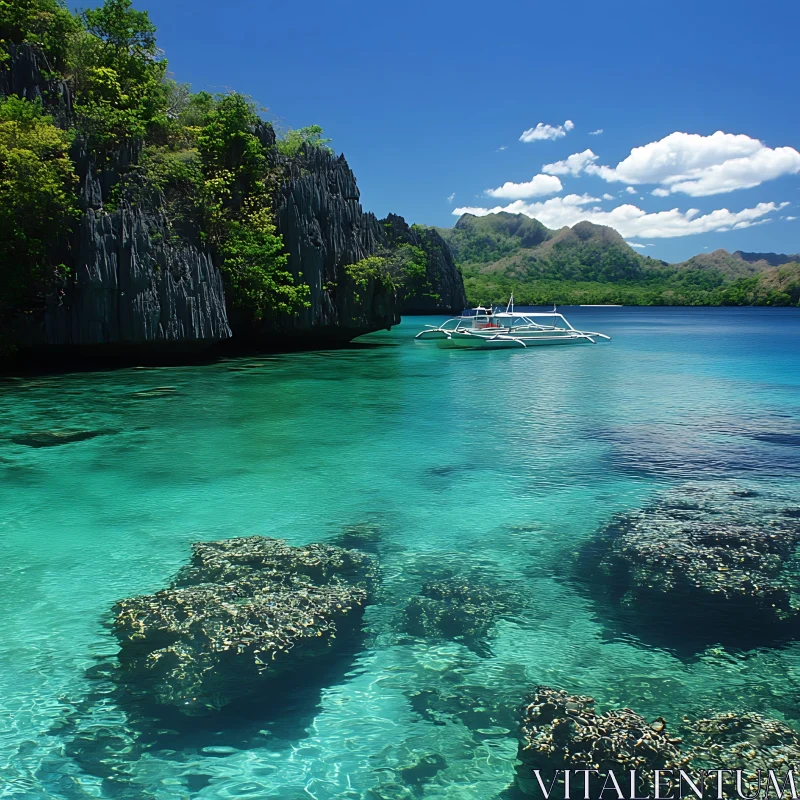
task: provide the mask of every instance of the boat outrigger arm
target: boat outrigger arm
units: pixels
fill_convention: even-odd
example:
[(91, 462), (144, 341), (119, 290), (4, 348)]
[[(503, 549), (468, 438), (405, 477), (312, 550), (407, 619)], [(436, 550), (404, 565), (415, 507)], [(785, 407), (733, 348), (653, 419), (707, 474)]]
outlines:
[(490, 307), (479, 306), (474, 309), (466, 310), (460, 317), (452, 318), (438, 326), (429, 325), (414, 338), (422, 340), (436, 340), (441, 347), (482, 347), (486, 348), (511, 347), (527, 347), (531, 345), (578, 343), (582, 341), (594, 344), (600, 339), (611, 340), (609, 336), (596, 332), (576, 330), (554, 307), (552, 312), (514, 312), (512, 295), (505, 311), (495, 310)]

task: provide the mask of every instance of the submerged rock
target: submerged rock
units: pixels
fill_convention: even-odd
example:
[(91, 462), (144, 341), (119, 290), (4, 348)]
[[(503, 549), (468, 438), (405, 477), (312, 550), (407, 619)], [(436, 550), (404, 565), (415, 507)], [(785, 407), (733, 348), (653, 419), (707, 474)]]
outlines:
[[(800, 761), (800, 733), (782, 722), (751, 712), (741, 713), (727, 712), (692, 721), (685, 718), (680, 736), (672, 736), (664, 719), (660, 717), (650, 723), (630, 709), (624, 708), (596, 714), (592, 697), (570, 695), (562, 691), (539, 686), (524, 704), (518, 753), (517, 786), (526, 794), (541, 797), (541, 790), (532, 770), (540, 770), (540, 776), (548, 787), (555, 770), (597, 770), (598, 774), (589, 779), (591, 797), (603, 796), (602, 787), (614, 792), (609, 772), (613, 772), (623, 796), (631, 797), (629, 770), (637, 774), (636, 797), (653, 796), (653, 770), (684, 770), (697, 781), (705, 781), (710, 795), (716, 794), (717, 774), (704, 775), (704, 770), (740, 770), (750, 787), (758, 778), (757, 771), (773, 770), (782, 775)], [(661, 790), (671, 795), (671, 791), (662, 784)]]
[[(671, 738), (662, 719), (655, 725), (649, 724), (644, 718), (627, 708), (599, 714), (594, 709), (594, 701), (591, 697), (570, 695), (565, 692), (541, 686), (525, 701), (518, 754), (518, 786), (524, 793), (540, 797), (541, 792), (532, 770), (539, 769), (547, 786), (556, 770), (590, 769), (599, 771), (590, 779), (591, 797), (597, 797), (611, 769), (617, 776), (627, 778), (629, 770), (637, 770), (640, 783), (636, 788), (640, 796), (652, 795), (652, 771), (658, 769), (678, 769), (686, 767), (689, 759), (678, 750), (679, 739)], [(620, 788), (627, 797), (631, 786), (622, 784)]]
[(100, 436), (105, 435), (108, 431), (76, 430), (62, 430), (58, 431), (39, 431), (11, 436), (11, 441), (18, 444), (36, 448), (50, 447), (88, 440)]
[(334, 543), (342, 547), (349, 548), (353, 548), (370, 552), (375, 551), (382, 540), (384, 532), (381, 526), (373, 522), (360, 522), (345, 526), (341, 530), (334, 538)]
[(271, 681), (310, 664), (351, 642), (360, 628), (377, 569), (371, 556), (327, 545), (292, 547), (282, 541), (257, 536), (194, 544), (192, 559), (169, 588), (151, 595), (131, 598), (117, 603), (114, 628), (120, 643), (121, 677), (131, 692), (191, 715), (209, 713)]
[(684, 486), (667, 492), (642, 510), (619, 515), (603, 530), (591, 548), (592, 563), (587, 569), (599, 577), (598, 586), (618, 604), (645, 616), (656, 610), (665, 622), (682, 622), (719, 634), (715, 627), (720, 620), (738, 619), (741, 625), (756, 630), (800, 624), (800, 574), (794, 561), (800, 538), (800, 520), (784, 513), (786, 498), (769, 497), (745, 488)]
[(471, 649), (482, 654), (487, 650), (486, 640), (497, 620), (510, 611), (513, 601), (509, 592), (485, 584), (468, 576), (446, 575), (424, 583), (420, 594), (411, 598), (404, 611), (402, 627), (411, 636), (449, 639), (462, 642)]
[(781, 721), (766, 718), (759, 714), (750, 712), (742, 714), (726, 713), (698, 720), (691, 725), (690, 734), (693, 744), (691, 755), (695, 768), (702, 767), (713, 769), (740, 769), (750, 773), (760, 770), (766, 772), (771, 769), (781, 774), (800, 763), (800, 737), (796, 731)]

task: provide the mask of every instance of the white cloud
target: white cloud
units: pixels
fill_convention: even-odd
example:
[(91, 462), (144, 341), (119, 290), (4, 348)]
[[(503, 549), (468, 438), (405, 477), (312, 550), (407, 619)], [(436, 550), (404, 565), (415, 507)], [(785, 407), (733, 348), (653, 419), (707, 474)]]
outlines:
[(589, 164), (593, 164), (598, 158), (590, 148), (582, 152), (570, 155), (567, 159), (548, 164), (543, 165), (542, 171), (551, 175), (571, 175), (577, 177)]
[(757, 186), (764, 182), (781, 176), (800, 172), (800, 152), (791, 147), (769, 148), (758, 140), (742, 134), (736, 135), (719, 131), (709, 136), (675, 132), (658, 141), (633, 149), (630, 155), (613, 168), (607, 166), (587, 165), (585, 172), (599, 176), (607, 181), (617, 181), (632, 184), (660, 184), (665, 193), (683, 193), (693, 196), (709, 196)]
[(507, 145), (503, 145), (498, 148), (497, 152), (503, 151), (507, 149), (508, 147)]
[(499, 206), (492, 208), (470, 207), (454, 209), (453, 214), (458, 215), (468, 213), (479, 216), (506, 211), (510, 213), (521, 213), (531, 217), (535, 217), (550, 227), (560, 227), (573, 224), (570, 220), (578, 221), (585, 218), (582, 206), (599, 201), (588, 194), (580, 195), (572, 194), (534, 203), (526, 203), (520, 200), (515, 201), (504, 207)]
[(640, 249), (644, 249), (647, 245), (633, 242), (628, 242), (628, 244), (632, 247)]
[(797, 219), (797, 217), (795, 216), (787, 216), (784, 218), (788, 221), (793, 221)]
[(602, 195), (602, 199), (607, 200), (613, 200), (614, 198), (614, 196), (610, 194), (606, 193)]
[(633, 187), (632, 186), (628, 186), (625, 190), (627, 193), (633, 195), (633, 194), (637, 194), (637, 190)]
[(631, 204), (623, 204), (607, 212), (592, 204), (600, 200), (587, 194), (581, 195), (570, 194), (538, 202), (527, 203), (522, 200), (517, 200), (504, 207), (485, 208), (475, 207), (456, 208), (452, 214), (459, 215), (469, 213), (479, 216), (502, 211), (524, 214), (537, 219), (550, 228), (559, 228), (566, 225), (571, 226), (582, 220), (613, 227), (624, 237), (671, 238), (695, 234), (743, 229), (767, 221), (768, 215), (785, 207), (788, 203), (760, 203), (754, 207), (735, 212), (722, 208), (701, 215), (698, 209), (689, 209), (683, 212), (676, 208), (666, 211), (649, 213)]
[(507, 182), (500, 187), (486, 190), (485, 194), (495, 198), (515, 200), (557, 193), (563, 189), (561, 181), (556, 176), (537, 174), (530, 181), (519, 183)]
[(589, 135), (600, 135), (604, 132), (602, 128), (589, 132)]
[(452, 203), (455, 197), (455, 193), (451, 193), (447, 198), (448, 203)]
[(530, 128), (523, 132), (518, 139), (523, 142), (530, 142), (542, 140), (555, 140), (563, 137), (574, 128), (574, 123), (570, 120), (566, 120), (563, 125), (552, 126), (541, 122), (537, 124), (535, 128)]
[(657, 188), (651, 192), (652, 195), (658, 197), (665, 197), (669, 196), (670, 192), (668, 189), (661, 188)]

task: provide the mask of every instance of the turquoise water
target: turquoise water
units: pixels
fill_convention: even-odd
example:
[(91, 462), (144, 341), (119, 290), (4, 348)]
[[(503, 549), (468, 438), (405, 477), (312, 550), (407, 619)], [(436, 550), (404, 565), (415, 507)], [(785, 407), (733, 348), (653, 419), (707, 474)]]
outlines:
[[(800, 311), (778, 309), (570, 309), (573, 325), (612, 334), (612, 343), (522, 351), (450, 352), (412, 341), (425, 319), (413, 318), (348, 350), (236, 360), (201, 367), (129, 370), (7, 381), (0, 387), (0, 796), (20, 798), (496, 798), (513, 781), (515, 752), (514, 707), (538, 683), (595, 696), (602, 706), (622, 705), (678, 724), (682, 715), (718, 710), (756, 710), (800, 725), (800, 645), (744, 651), (713, 645), (688, 653), (658, 638), (658, 619), (646, 641), (612, 623), (590, 597), (575, 567), (576, 552), (612, 514), (640, 506), (660, 490), (688, 481), (729, 481), (797, 495), (800, 470)], [(365, 523), (379, 526), (383, 588), (379, 603), (368, 610), (366, 642), (353, 659), (280, 698), (262, 698), (236, 711), (188, 724), (149, 718), (117, 703), (107, 675), (116, 651), (108, 614), (117, 599), (162, 588), (187, 557), (191, 542), (252, 534), (279, 536), (294, 544), (334, 539), (344, 527)], [(519, 598), (511, 614), (497, 623), (484, 653), (455, 642), (415, 639), (399, 631), (398, 612), (427, 576), (443, 568), (477, 572)], [(33, 448), (11, 442), (11, 436), (52, 429), (97, 430), (103, 436), (55, 447)]]

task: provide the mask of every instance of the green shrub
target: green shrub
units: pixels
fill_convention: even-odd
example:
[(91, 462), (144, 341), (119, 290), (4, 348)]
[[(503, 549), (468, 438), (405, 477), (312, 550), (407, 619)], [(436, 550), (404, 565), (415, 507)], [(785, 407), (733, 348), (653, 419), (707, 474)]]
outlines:
[(277, 146), (278, 152), (287, 157), (295, 157), (300, 153), (304, 146), (308, 148), (320, 148), (330, 153), (334, 152), (328, 145), (331, 139), (322, 137), (323, 132), (323, 128), (317, 125), (313, 125), (294, 130), (290, 130), (281, 138), (277, 142)]
[(396, 288), (394, 277), (390, 269), (390, 264), (386, 258), (375, 256), (369, 256), (356, 263), (345, 266), (345, 272), (359, 289), (365, 289), (371, 280), (379, 283), (389, 292), (394, 292)]

